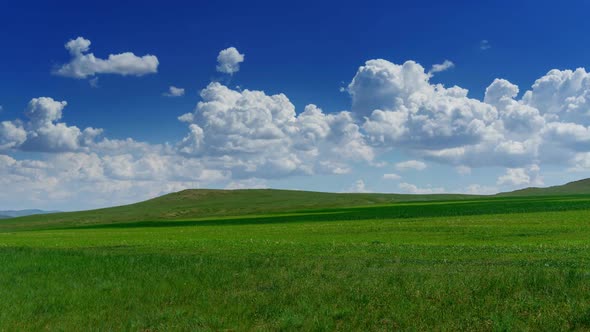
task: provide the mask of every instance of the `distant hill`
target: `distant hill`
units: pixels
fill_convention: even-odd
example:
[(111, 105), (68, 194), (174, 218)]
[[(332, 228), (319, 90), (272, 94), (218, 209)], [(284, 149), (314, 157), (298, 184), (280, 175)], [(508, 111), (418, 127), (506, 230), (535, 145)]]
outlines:
[(60, 212), (58, 211), (47, 211), (36, 209), (28, 209), (26, 210), (14, 210), (0, 211), (0, 219), (9, 218), (20, 217), (24, 216), (35, 215), (53, 213)]
[(590, 179), (583, 179), (575, 181), (562, 185), (554, 186), (542, 188), (536, 187), (531, 187), (510, 192), (500, 193), (496, 196), (530, 196), (553, 195), (571, 195), (590, 194)]
[(590, 194), (590, 179), (585, 179), (558, 186), (543, 188), (529, 188), (488, 196), (452, 194), (414, 195), (402, 194), (348, 193), (332, 193), (286, 190), (262, 189), (238, 190), (220, 190), (202, 189), (186, 190), (169, 194), (149, 200), (133, 204), (115, 207), (77, 212), (47, 213), (51, 211), (36, 210), (14, 211), (0, 211), (0, 215), (12, 217), (17, 213), (28, 214), (28, 216), (1, 220), (0, 230), (19, 229), (41, 227), (45, 228), (132, 222), (141, 221), (193, 220), (200, 218), (269, 214), (276, 213), (284, 214), (295, 211), (349, 207), (367, 206), (400, 202), (425, 201), (439, 201), (477, 198), (482, 197), (496, 198), (508, 197)]
[(93, 210), (30, 216), (6, 220), (0, 222), (0, 228), (57, 227), (79, 225), (142, 221), (185, 220), (208, 217), (215, 217), (277, 213), (284, 213), (297, 210), (363, 206), (396, 202), (444, 200), (473, 198), (478, 196), (455, 194), (414, 195), (395, 194), (331, 193), (285, 190), (263, 189), (237, 190), (222, 190), (197, 189), (180, 191), (142, 202), (129, 205)]

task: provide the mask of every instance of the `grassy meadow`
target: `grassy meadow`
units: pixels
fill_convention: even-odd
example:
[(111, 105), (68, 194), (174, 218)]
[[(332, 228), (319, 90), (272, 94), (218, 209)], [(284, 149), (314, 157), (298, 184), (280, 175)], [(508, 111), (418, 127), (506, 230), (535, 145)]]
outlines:
[(229, 194), (194, 191), (175, 194), (131, 206), (85, 212), (26, 217), (0, 221), (0, 331), (56, 330), (61, 331), (221, 331), (312, 330), (316, 331), (459, 330), (481, 331), (528, 330), (590, 330), (590, 195), (511, 197), (348, 195), (262, 191), (242, 191)]

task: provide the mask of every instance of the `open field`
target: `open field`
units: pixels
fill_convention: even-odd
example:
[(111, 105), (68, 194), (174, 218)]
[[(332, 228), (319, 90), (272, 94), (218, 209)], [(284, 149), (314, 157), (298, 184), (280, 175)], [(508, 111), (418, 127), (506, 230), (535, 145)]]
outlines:
[(371, 201), (353, 195), (355, 202), (330, 201), (322, 207), (315, 198), (294, 200), (265, 211), (261, 202), (248, 207), (247, 201), (234, 202), (234, 209), (223, 214), (210, 205), (200, 207), (203, 217), (187, 217), (189, 202), (179, 198), (175, 206), (188, 206), (172, 217), (174, 210), (156, 209), (161, 200), (120, 218), (99, 218), (97, 212), (90, 212), (11, 219), (0, 221), (0, 330), (200, 330), (511, 330), (590, 330), (590, 195), (531, 197), (422, 197), (418, 202), (403, 202), (384, 198)]

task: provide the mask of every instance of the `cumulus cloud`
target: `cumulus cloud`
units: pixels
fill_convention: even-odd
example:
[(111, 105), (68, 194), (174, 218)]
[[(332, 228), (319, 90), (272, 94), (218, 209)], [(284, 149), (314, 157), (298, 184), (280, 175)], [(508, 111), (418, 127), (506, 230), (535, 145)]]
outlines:
[(401, 176), (397, 174), (393, 173), (387, 173), (383, 175), (383, 179), (386, 180), (397, 180), (401, 179)]
[(467, 97), (468, 91), (459, 87), (446, 88), (440, 84), (434, 85), (429, 82), (430, 77), (422, 66), (412, 61), (408, 61), (401, 65), (394, 64), (385, 60), (370, 60), (360, 67), (348, 88), (352, 98), (353, 110), (367, 118), (363, 128), (372, 144), (380, 146), (398, 146), (415, 149), (437, 149), (457, 147), (466, 144), (475, 144), (496, 133), (491, 125), (497, 117), (497, 111), (490, 105)]
[(571, 167), (568, 168), (568, 171), (575, 172), (582, 172), (590, 170), (590, 152), (583, 152), (581, 153), (576, 153), (570, 162), (571, 166)]
[(352, 109), (357, 118), (362, 119), (361, 129), (368, 143), (381, 152), (400, 150), (435, 162), (467, 167), (503, 166), (509, 168), (518, 168), (534, 163), (564, 164), (571, 161), (575, 154), (590, 149), (590, 76), (584, 69), (570, 70), (552, 70), (538, 80), (519, 98), (519, 87), (504, 79), (495, 79), (487, 89), (483, 100), (468, 98), (468, 91), (457, 86), (449, 88), (429, 82), (430, 77), (418, 63), (408, 61), (400, 65), (379, 59), (368, 61), (360, 67), (347, 89), (352, 98)]
[(157, 57), (153, 55), (136, 56), (133, 52), (126, 52), (118, 54), (110, 54), (107, 59), (102, 59), (97, 57), (92, 53), (88, 53), (91, 45), (91, 41), (82, 37), (78, 37), (69, 41), (65, 44), (65, 48), (69, 51), (71, 58), (70, 62), (62, 65), (55, 69), (54, 74), (62, 76), (82, 79), (99, 74), (117, 74), (125, 76), (129, 75), (136, 76), (142, 76), (148, 74), (156, 73), (158, 68), (159, 62)]
[(530, 177), (526, 172), (524, 168), (508, 168), (505, 174), (499, 177), (497, 183), (500, 185), (506, 184), (515, 186), (519, 185), (528, 184), (530, 181)]
[(163, 95), (169, 97), (180, 97), (184, 95), (185, 93), (185, 89), (183, 88), (179, 88), (174, 86), (170, 86), (167, 92), (164, 92)]
[(62, 111), (67, 104), (67, 101), (56, 101), (51, 98), (47, 97), (41, 97), (39, 98), (33, 98), (29, 103), (27, 109), (26, 114), (29, 118), (34, 126), (39, 127), (44, 126), (58, 120), (62, 118)]
[(431, 75), (435, 73), (441, 72), (445, 71), (454, 67), (455, 65), (452, 61), (448, 60), (444, 60), (444, 62), (440, 64), (434, 64), (430, 70), (429, 73)]
[(505, 185), (513, 187), (516, 186), (531, 185), (536, 186), (543, 185), (543, 180), (538, 174), (540, 169), (537, 165), (533, 165), (527, 168), (510, 168), (506, 169), (505, 173), (498, 178), (497, 183), (499, 185)]
[(401, 170), (399, 171), (412, 170), (419, 170), (417, 171), (423, 170), (427, 167), (426, 163), (416, 160), (410, 160), (401, 162), (395, 164), (396, 169)]
[(355, 183), (348, 189), (344, 192), (355, 193), (367, 193), (371, 192), (366, 186), (364, 181), (362, 179), (358, 179), (360, 180), (355, 181)]
[(15, 148), (19, 146), (26, 141), (27, 136), (27, 132), (23, 128), (18, 122), (14, 123), (9, 121), (2, 121), (0, 124), (0, 151)]
[(340, 174), (348, 172), (348, 162), (370, 162), (374, 157), (374, 150), (366, 144), (358, 126), (349, 112), (326, 114), (315, 105), (307, 105), (302, 113), (297, 115), (294, 106), (284, 94), (268, 95), (261, 91), (245, 90), (241, 91), (233, 90), (219, 83), (212, 83), (200, 92), (201, 100), (197, 105), (194, 112), (181, 116), (179, 120), (189, 123), (189, 134), (179, 143), (178, 148), (183, 154), (216, 161), (238, 178), (256, 177), (261, 178), (275, 178), (298, 174), (300, 175), (322, 173)]
[[(200, 99), (193, 111), (178, 118), (187, 125), (187, 132), (171, 144), (150, 144), (129, 139), (122, 140), (101, 138), (101, 129), (90, 128), (82, 129), (65, 123), (62, 115), (68, 103), (45, 97), (31, 99), (22, 120), (0, 121), (0, 182), (4, 187), (35, 191), (40, 199), (63, 199), (84, 191), (97, 190), (96, 203), (128, 195), (136, 200), (161, 191), (215, 184), (232, 188), (264, 186), (271, 180), (297, 175), (346, 174), (383, 165), (383, 160), (395, 160), (404, 155), (415, 159), (393, 165), (398, 170), (420, 170), (435, 162), (449, 165), (463, 176), (475, 168), (497, 166), (506, 169), (497, 179), (497, 188), (543, 184), (539, 166), (558, 165), (574, 170), (590, 169), (590, 75), (584, 69), (568, 70), (552, 70), (539, 78), (527, 91), (502, 78), (494, 80), (487, 88), (483, 99), (470, 98), (467, 90), (457, 86), (448, 87), (430, 82), (431, 73), (414, 61), (397, 64), (381, 59), (368, 61), (359, 68), (346, 89), (353, 99), (350, 111), (326, 112), (313, 103), (298, 111), (285, 94), (270, 94), (260, 91), (228, 87), (220, 83), (211, 83), (200, 92)], [(90, 59), (89, 41), (79, 37), (67, 45), (74, 58)], [(445, 192), (444, 188), (403, 182), (398, 185), (401, 192), (428, 193)], [(9, 155), (15, 151), (51, 152), (31, 159), (19, 159)], [(459, 190), (474, 193), (497, 191), (495, 187), (469, 186)], [(233, 65), (222, 66), (227, 73), (234, 73), (244, 58), (235, 50), (239, 56)], [(74, 77), (88, 77), (105, 71), (80, 71)], [(384, 180), (401, 180), (396, 173), (382, 174)], [(364, 181), (360, 180), (350, 190), (365, 191)]]
[(519, 90), (517, 86), (504, 79), (495, 79), (492, 83), (486, 90), (484, 102), (493, 106), (499, 111), (499, 121), (498, 125), (503, 129), (503, 133), (510, 138), (526, 138), (532, 133), (537, 132), (542, 129), (546, 122), (539, 110), (524, 103), (515, 100)]
[(579, 68), (575, 70), (552, 70), (542, 77), (536, 80), (531, 90), (525, 92), (522, 99), (523, 103), (537, 109), (547, 118), (553, 120), (558, 119), (564, 122), (572, 122), (584, 125), (590, 125), (590, 75), (584, 68)]
[(102, 133), (102, 129), (88, 128), (81, 130), (75, 126), (69, 126), (65, 123), (59, 121), (62, 117), (62, 111), (67, 106), (67, 101), (57, 101), (49, 97), (33, 98), (29, 103), (25, 112), (29, 122), (23, 123), (19, 120), (13, 121), (4, 121), (0, 123), (0, 150), (13, 149), (19, 149), (25, 151), (48, 152), (56, 152), (75, 151), (87, 146), (97, 137)]
[(217, 60), (218, 63), (216, 68), (218, 72), (229, 74), (232, 74), (238, 72), (240, 68), (240, 63), (244, 62), (244, 58), (245, 58), (244, 54), (240, 54), (238, 50), (234, 47), (230, 47), (221, 51), (220, 50)]

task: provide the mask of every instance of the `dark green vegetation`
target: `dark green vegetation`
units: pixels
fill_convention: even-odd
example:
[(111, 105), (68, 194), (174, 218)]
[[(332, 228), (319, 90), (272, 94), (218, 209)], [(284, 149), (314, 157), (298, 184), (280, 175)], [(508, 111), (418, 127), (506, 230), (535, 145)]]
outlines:
[(590, 195), (519, 197), (474, 197), (464, 196), (342, 195), (265, 190), (233, 192), (213, 191), (187, 191), (131, 206), (85, 212), (0, 220), (0, 330), (231, 330), (547, 330), (590, 330)]

